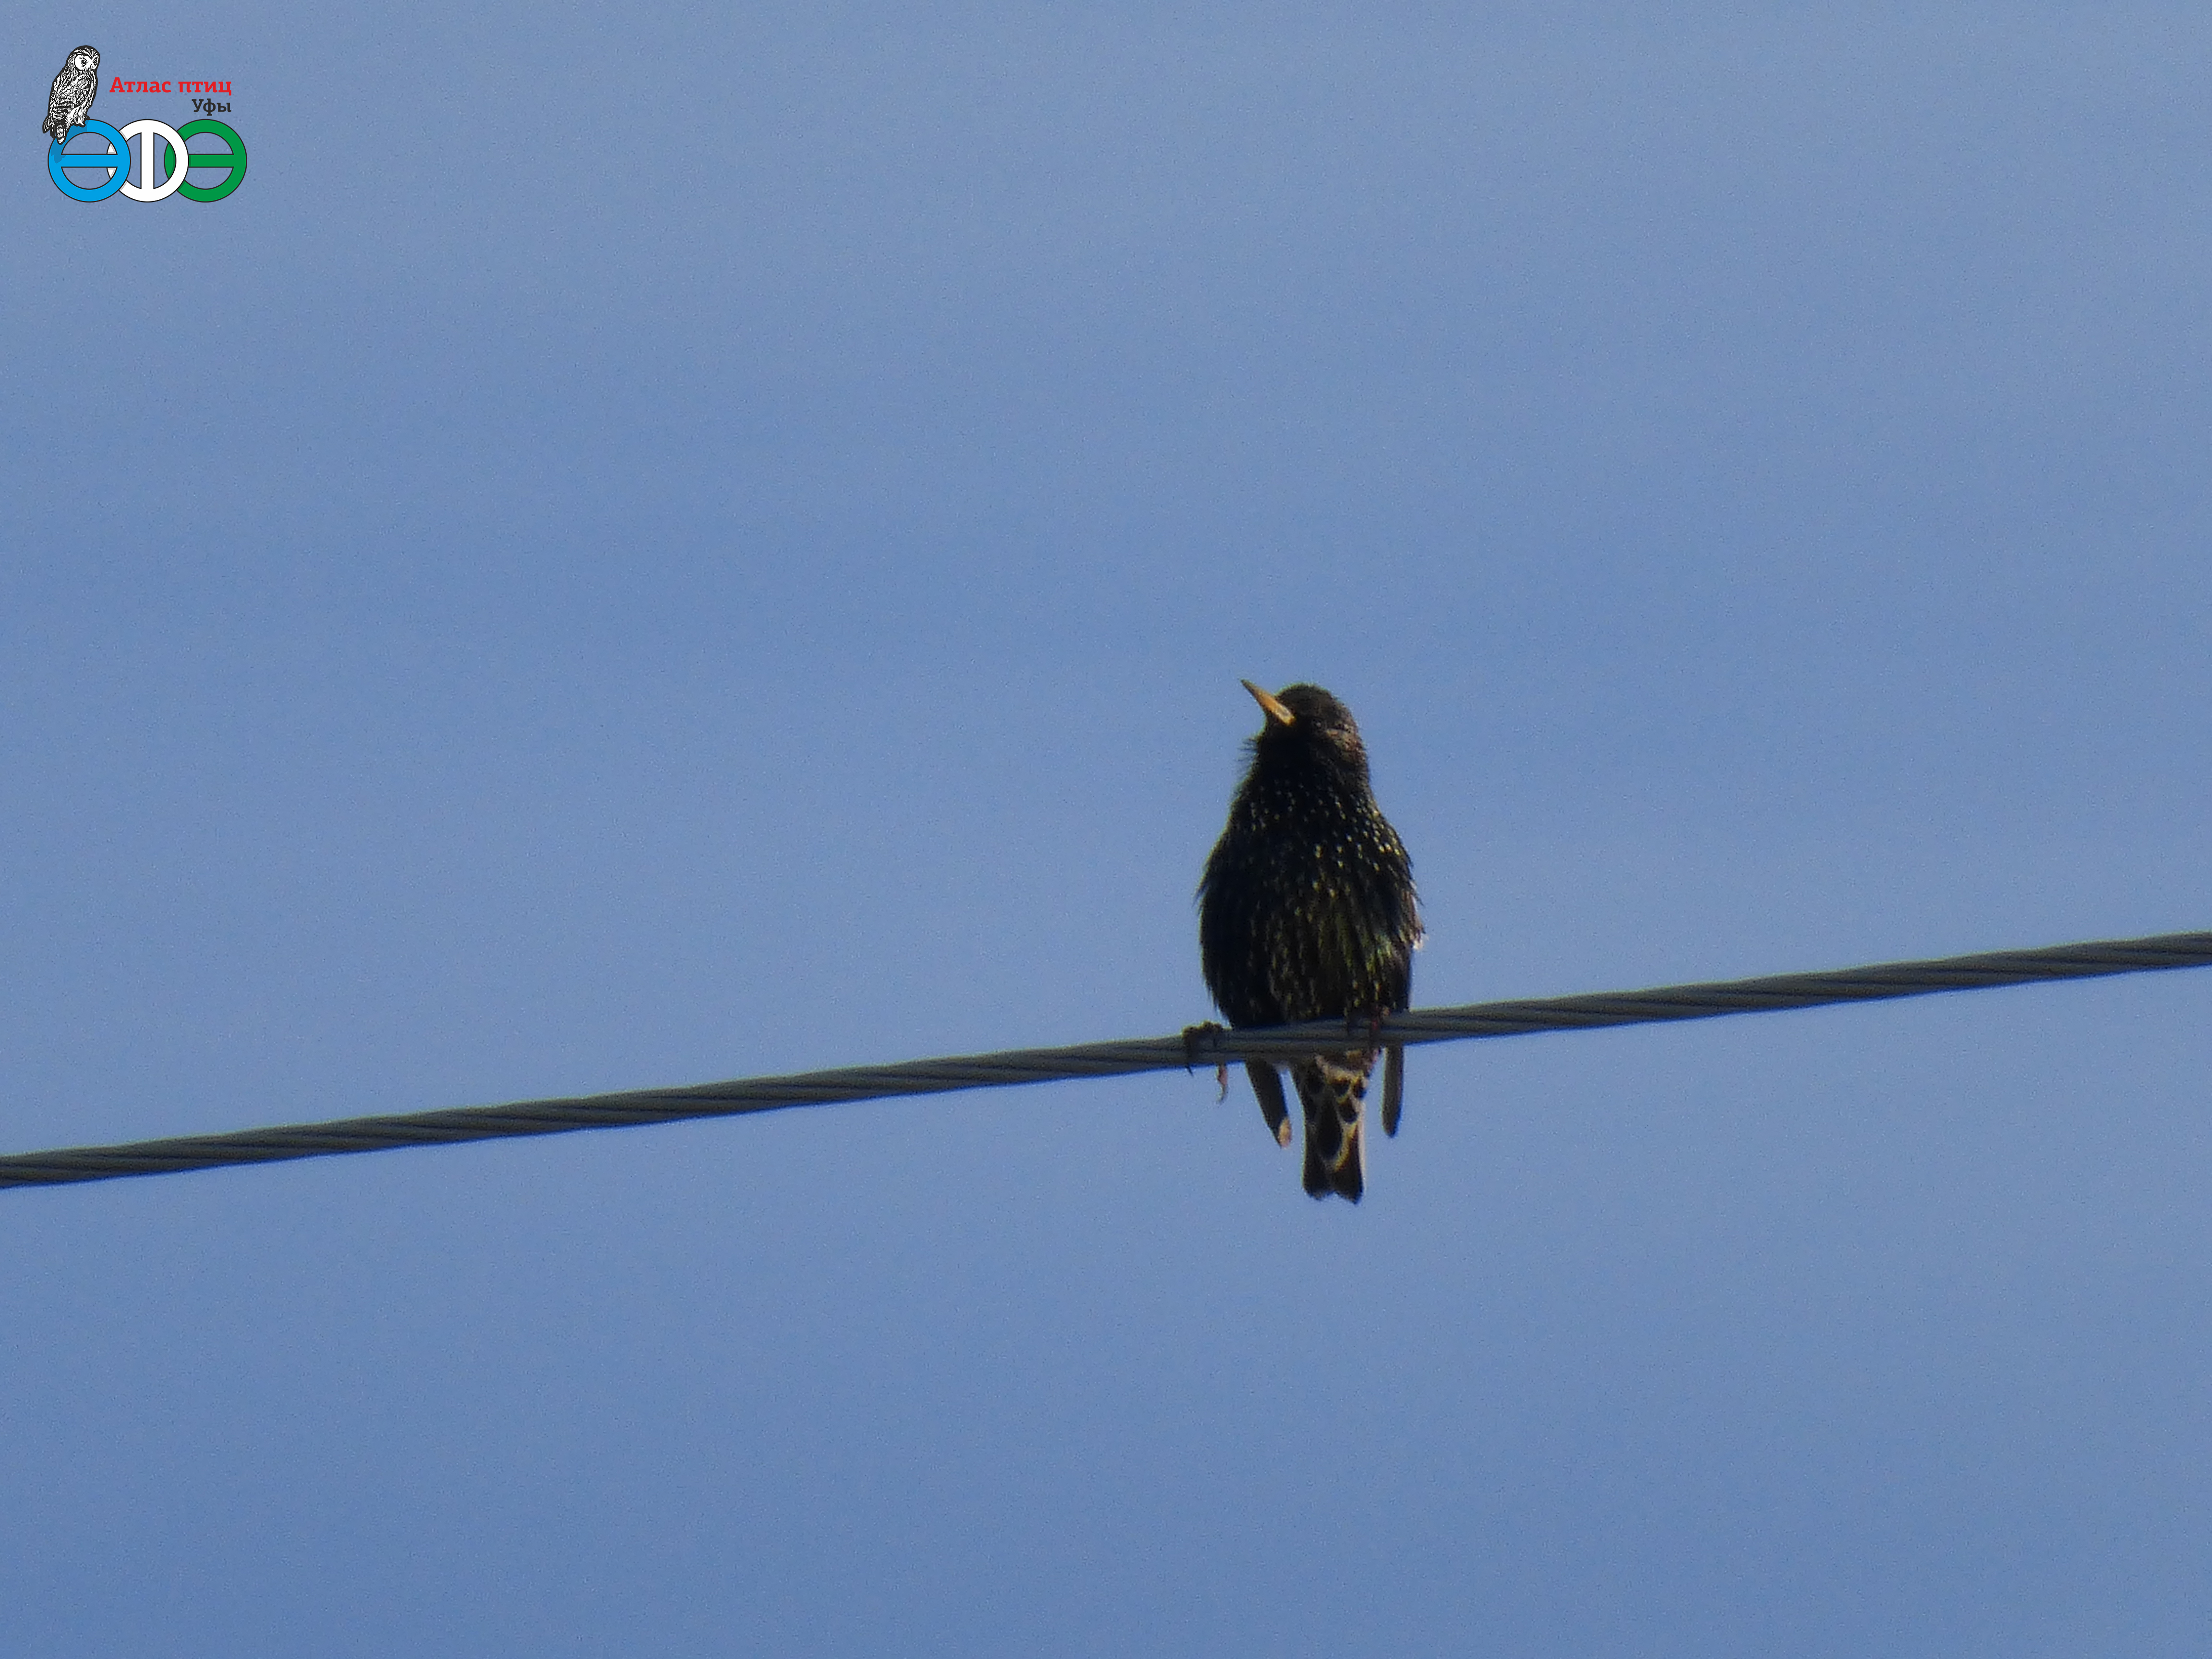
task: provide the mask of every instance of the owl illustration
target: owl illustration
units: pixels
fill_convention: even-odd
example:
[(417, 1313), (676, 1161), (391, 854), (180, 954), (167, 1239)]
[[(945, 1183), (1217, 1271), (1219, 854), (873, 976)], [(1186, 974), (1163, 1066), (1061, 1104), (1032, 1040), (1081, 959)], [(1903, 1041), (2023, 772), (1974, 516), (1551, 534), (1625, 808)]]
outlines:
[(72, 50), (53, 82), (50, 94), (48, 114), (41, 130), (52, 134), (57, 144), (64, 141), (71, 127), (86, 123), (98, 88), (99, 52), (88, 44)]

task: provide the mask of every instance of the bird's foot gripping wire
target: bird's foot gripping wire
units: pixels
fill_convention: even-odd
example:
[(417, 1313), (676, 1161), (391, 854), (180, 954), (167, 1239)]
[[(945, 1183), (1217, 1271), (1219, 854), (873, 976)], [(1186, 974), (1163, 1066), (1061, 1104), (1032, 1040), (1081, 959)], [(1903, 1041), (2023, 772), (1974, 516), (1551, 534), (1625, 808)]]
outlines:
[[(1194, 1071), (1200, 1061), (1200, 1051), (1215, 1034), (1221, 1033), (1226, 1029), (1217, 1022), (1207, 1021), (1185, 1028), (1182, 1035), (1187, 1071)], [(1229, 1065), (1224, 1060), (1216, 1066), (1218, 1088), (1217, 1104), (1226, 1099)]]
[(1402, 1046), (1392, 1045), (1385, 1048), (1381, 1041), (1388, 1017), (1389, 1010), (1378, 1010), (1363, 1016), (1356, 1012), (1347, 1015), (1347, 1036), (1365, 1036), (1370, 1060), (1380, 1050), (1384, 1059), (1384, 1087), (1380, 1116), (1386, 1136), (1395, 1137), (1402, 1112), (1404, 1051)]

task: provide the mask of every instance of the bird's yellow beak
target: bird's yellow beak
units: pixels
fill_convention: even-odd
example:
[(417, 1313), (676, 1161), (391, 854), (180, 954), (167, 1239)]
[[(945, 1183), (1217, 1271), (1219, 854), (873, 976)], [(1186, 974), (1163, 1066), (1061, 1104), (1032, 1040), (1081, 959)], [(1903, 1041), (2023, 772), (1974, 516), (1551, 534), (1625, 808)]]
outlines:
[(1269, 719), (1287, 726), (1295, 724), (1295, 714), (1275, 696), (1249, 680), (1242, 680), (1242, 684), (1261, 706)]

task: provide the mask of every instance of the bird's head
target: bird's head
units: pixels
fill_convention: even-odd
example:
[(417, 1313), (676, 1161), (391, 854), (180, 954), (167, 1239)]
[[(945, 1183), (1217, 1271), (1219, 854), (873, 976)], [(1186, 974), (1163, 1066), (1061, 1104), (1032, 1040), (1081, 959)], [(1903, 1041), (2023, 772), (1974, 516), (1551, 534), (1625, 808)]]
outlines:
[(1358, 728), (1348, 708), (1327, 690), (1307, 684), (1292, 684), (1273, 695), (1249, 680), (1242, 683), (1266, 713), (1266, 724), (1253, 742), (1255, 756), (1268, 759), (1320, 761), (1364, 775), (1368, 764)]
[(85, 45), (74, 49), (70, 55), (69, 61), (70, 65), (82, 70), (95, 70), (100, 60), (100, 54), (92, 46)]

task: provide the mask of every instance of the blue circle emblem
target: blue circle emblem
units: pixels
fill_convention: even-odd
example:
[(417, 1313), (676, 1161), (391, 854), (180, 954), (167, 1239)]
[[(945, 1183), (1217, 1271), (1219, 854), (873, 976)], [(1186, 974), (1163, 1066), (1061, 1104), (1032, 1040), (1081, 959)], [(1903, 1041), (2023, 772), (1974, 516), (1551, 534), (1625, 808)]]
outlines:
[[(52, 180), (64, 193), (80, 202), (100, 202), (119, 191), (127, 179), (131, 158), (129, 147), (119, 131), (105, 121), (88, 119), (81, 131), (102, 137), (112, 148), (112, 155), (94, 152), (70, 152), (64, 149), (64, 139), (50, 143), (49, 169)], [(65, 168), (107, 168), (110, 175), (101, 184), (91, 186), (77, 185), (68, 178)], [(64, 137), (70, 140), (80, 136), (79, 129), (70, 129)]]

